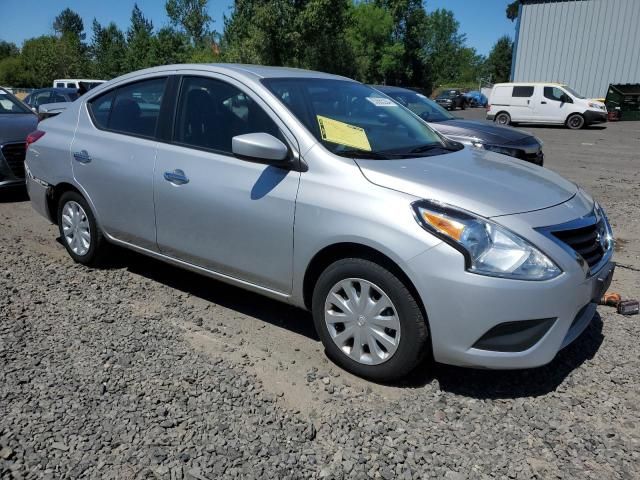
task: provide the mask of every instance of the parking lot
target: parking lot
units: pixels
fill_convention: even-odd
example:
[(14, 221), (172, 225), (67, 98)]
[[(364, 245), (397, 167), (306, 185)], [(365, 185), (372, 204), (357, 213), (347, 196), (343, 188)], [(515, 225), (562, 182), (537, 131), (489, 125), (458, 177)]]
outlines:
[[(97, 271), (74, 264), (57, 238), (57, 229), (33, 212), (23, 193), (0, 193), (0, 404), (0, 472), (12, 472), (16, 478), (58, 477), (191, 479), (242, 478), (550, 478), (623, 479), (640, 477), (640, 317), (619, 316), (610, 307), (600, 307), (590, 327), (549, 365), (533, 370), (504, 372), (471, 370), (426, 363), (401, 385), (376, 385), (343, 372), (326, 359), (308, 313), (129, 252), (119, 251), (115, 264)], [(617, 240), (615, 260), (619, 263), (611, 289), (631, 298), (640, 298), (640, 122), (622, 122), (577, 131), (548, 127), (523, 127), (544, 141), (545, 165), (587, 189), (607, 209)], [(455, 112), (464, 118), (484, 119), (483, 108)]]

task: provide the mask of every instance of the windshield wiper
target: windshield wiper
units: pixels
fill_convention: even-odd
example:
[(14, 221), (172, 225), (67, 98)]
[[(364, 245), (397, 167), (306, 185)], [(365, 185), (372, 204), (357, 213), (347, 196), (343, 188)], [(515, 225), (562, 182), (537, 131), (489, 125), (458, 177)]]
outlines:
[(346, 149), (334, 153), (337, 155), (354, 158), (368, 159), (372, 159), (387, 160), (391, 158), (386, 155), (376, 152), (357, 149)]
[(458, 151), (460, 149), (452, 146), (448, 146), (438, 143), (431, 143), (419, 146), (409, 151), (409, 153), (415, 154), (428, 152), (434, 150)]

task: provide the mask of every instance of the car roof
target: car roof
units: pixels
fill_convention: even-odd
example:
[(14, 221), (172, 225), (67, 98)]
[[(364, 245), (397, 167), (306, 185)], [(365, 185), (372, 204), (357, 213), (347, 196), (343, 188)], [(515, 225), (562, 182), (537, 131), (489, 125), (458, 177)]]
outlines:
[(304, 78), (327, 79), (334, 79), (355, 81), (349, 78), (322, 72), (288, 67), (277, 67), (257, 65), (241, 64), (214, 63), (212, 64), (179, 64), (159, 66), (137, 71), (118, 77), (118, 80), (122, 80), (155, 73), (162, 73), (179, 72), (185, 70), (203, 70), (220, 73), (225, 73), (232, 74), (252, 80), (258, 80), (268, 78)]
[(549, 86), (566, 87), (567, 84), (555, 82), (507, 82), (503, 83), (496, 83), (493, 87), (500, 86)]

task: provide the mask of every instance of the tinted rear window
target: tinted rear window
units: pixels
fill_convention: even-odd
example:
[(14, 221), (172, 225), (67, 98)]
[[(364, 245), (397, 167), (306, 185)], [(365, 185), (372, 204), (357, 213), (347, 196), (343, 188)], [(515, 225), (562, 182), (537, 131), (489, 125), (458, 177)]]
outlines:
[(532, 86), (514, 86), (513, 89), (512, 96), (515, 97), (530, 97), (532, 96), (534, 91), (534, 87)]
[(166, 78), (156, 78), (125, 85), (102, 95), (87, 103), (96, 127), (138, 136), (154, 137), (160, 111), (160, 107), (165, 86)]

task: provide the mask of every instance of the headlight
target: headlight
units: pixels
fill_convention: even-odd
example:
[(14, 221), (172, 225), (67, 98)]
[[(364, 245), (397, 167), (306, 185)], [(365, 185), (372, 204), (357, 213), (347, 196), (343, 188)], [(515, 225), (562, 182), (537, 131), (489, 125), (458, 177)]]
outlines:
[(522, 237), (491, 221), (441, 203), (424, 200), (412, 203), (417, 220), (421, 226), (457, 249), (464, 255), (467, 270), (477, 274), (524, 280), (548, 280), (556, 277), (562, 273), (559, 267), (543, 253)]
[(615, 240), (614, 239), (612, 230), (605, 212), (603, 208), (599, 204), (596, 200), (594, 203), (594, 210), (596, 215), (598, 227), (598, 234), (601, 239), (603, 249), (606, 251), (610, 250), (614, 245)]
[(602, 105), (598, 104), (590, 102), (589, 101), (588, 106), (591, 108), (600, 109), (598, 110), (603, 110), (606, 108)]

